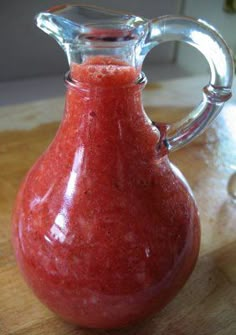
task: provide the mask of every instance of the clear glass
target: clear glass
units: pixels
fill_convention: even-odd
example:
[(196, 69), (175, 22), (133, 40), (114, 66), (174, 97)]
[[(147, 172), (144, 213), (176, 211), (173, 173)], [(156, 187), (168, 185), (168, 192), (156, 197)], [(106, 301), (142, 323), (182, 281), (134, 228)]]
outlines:
[[(132, 324), (163, 308), (177, 293), (185, 283), (194, 268), (198, 256), (200, 241), (200, 229), (198, 211), (191, 191), (186, 181), (178, 169), (170, 163), (167, 153), (187, 143), (199, 134), (216, 115), (230, 96), (232, 77), (232, 61), (229, 50), (220, 36), (206, 24), (189, 18), (164, 17), (152, 20), (89, 6), (73, 6), (63, 5), (39, 14), (36, 19), (38, 26), (57, 40), (66, 53), (70, 67), (66, 80), (67, 91), (64, 117), (54, 140), (28, 173), (20, 187), (13, 216), (13, 240), (17, 261), (26, 280), (37, 296), (51, 309), (67, 320), (82, 326), (97, 328), (118, 328)], [(143, 62), (148, 52), (159, 43), (170, 40), (180, 40), (192, 44), (205, 54), (211, 69), (211, 82), (204, 90), (204, 97), (201, 103), (185, 121), (172, 125), (153, 123), (145, 114), (142, 104), (142, 89), (146, 82), (145, 76), (141, 71)]]
[[(204, 21), (186, 17), (166, 16), (151, 20), (110, 10), (99, 8), (95, 6), (65, 5), (53, 8), (45, 13), (40, 13), (36, 18), (37, 26), (56, 39), (65, 51), (70, 65), (83, 62), (91, 55), (111, 55), (127, 62), (141, 71), (142, 64), (148, 52), (154, 47), (161, 43), (169, 41), (182, 41), (195, 47), (205, 56), (209, 64), (211, 75), (210, 83), (203, 90), (203, 99), (188, 117), (177, 123), (170, 125), (167, 136), (162, 142), (171, 152), (187, 144), (203, 132), (221, 110), (224, 104), (231, 96), (231, 89), (234, 71), (234, 65), (231, 52), (225, 42), (216, 30)], [(183, 92), (183, 94), (191, 94), (191, 92)]]
[(36, 16), (36, 22), (37, 26), (56, 40), (66, 53), (69, 64), (75, 63), (79, 64), (86, 60), (87, 57), (95, 55), (103, 55), (114, 56), (129, 63), (131, 65), (139, 69), (145, 56), (143, 45), (149, 31), (149, 21), (145, 19), (136, 16), (101, 8), (95, 6), (71, 5), (63, 5), (54, 7), (45, 13), (41, 13)]
[[(203, 88), (203, 99), (188, 117), (177, 123), (171, 125), (169, 131), (172, 134), (166, 138), (165, 143), (170, 151), (176, 150), (192, 141), (196, 136), (200, 135), (219, 113), (225, 103), (232, 95), (231, 90), (234, 73), (234, 66), (232, 54), (230, 50), (223, 39), (215, 29), (204, 21), (186, 17), (179, 17), (167, 16), (152, 20), (151, 36), (150, 40), (156, 45), (159, 43), (169, 41), (181, 41), (190, 44), (199, 50), (205, 57), (208, 62), (210, 69), (210, 81), (208, 85)], [(191, 94), (191, 92), (183, 92), (183, 94)]]

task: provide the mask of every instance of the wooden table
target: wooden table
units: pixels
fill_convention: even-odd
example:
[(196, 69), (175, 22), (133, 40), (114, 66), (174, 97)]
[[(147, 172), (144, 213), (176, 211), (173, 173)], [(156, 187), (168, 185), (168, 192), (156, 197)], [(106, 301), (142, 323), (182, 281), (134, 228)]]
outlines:
[[(90, 335), (95, 334), (157, 335), (236, 335), (236, 204), (231, 201), (227, 193), (227, 183), (230, 176), (236, 169), (236, 100), (232, 100), (207, 132), (185, 148), (171, 155), (171, 159), (181, 170), (189, 181), (195, 195), (200, 210), (202, 229), (202, 239), (200, 256), (196, 267), (191, 277), (179, 295), (160, 313), (148, 321), (126, 330), (114, 331), (99, 331), (85, 330), (66, 323), (53, 314), (37, 300), (25, 284), (16, 266), (10, 242), (10, 219), (13, 203), (20, 180), (39, 155), (43, 151), (54, 136), (63, 108), (63, 98), (57, 98), (45, 101), (39, 101), (22, 105), (8, 106), (0, 108), (0, 262), (0, 335)], [(145, 93), (145, 100), (146, 110), (153, 120), (172, 120), (178, 118), (191, 109), (192, 102), (174, 99), (174, 95), (179, 94), (184, 88), (189, 88), (188, 80), (178, 80), (176, 84), (168, 82), (156, 85), (149, 85)], [(162, 97), (168, 88), (168, 99)], [(170, 100), (170, 90), (172, 86), (172, 100)]]

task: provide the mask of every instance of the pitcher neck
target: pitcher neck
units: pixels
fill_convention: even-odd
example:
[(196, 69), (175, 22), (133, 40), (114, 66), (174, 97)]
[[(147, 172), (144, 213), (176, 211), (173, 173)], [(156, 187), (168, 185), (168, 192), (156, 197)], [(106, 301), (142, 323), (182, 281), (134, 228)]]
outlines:
[(114, 82), (113, 85), (109, 85), (109, 82), (106, 82), (106, 77), (99, 85), (96, 79), (93, 81), (75, 81), (71, 78), (71, 74), (70, 72), (65, 75), (65, 81), (67, 89), (66, 100), (66, 114), (67, 118), (73, 115), (73, 119), (77, 116), (81, 119), (81, 114), (90, 115), (99, 115), (108, 119), (113, 119), (126, 116), (129, 118), (132, 113), (131, 110), (136, 109), (136, 113), (144, 113), (142, 103), (142, 91), (146, 84), (146, 78), (143, 73), (132, 83), (123, 81), (122, 83), (118, 82), (122, 79), (117, 78), (117, 82)]
[[(117, 85), (110, 86), (94, 84), (90, 82), (74, 82), (69, 75), (66, 78), (67, 92), (64, 118), (58, 136), (68, 143), (73, 143), (73, 148), (67, 150), (78, 150), (79, 147), (87, 148), (89, 152), (93, 148), (100, 151), (99, 157), (103, 160), (112, 157), (117, 159), (122, 156), (122, 151), (128, 152), (131, 160), (136, 160), (140, 154), (145, 159), (150, 159), (156, 155), (156, 148), (160, 138), (159, 132), (145, 113), (142, 103), (142, 90), (146, 82), (146, 78), (143, 74), (136, 82), (125, 85)], [(115, 149), (117, 152), (111, 154)], [(118, 151), (118, 144), (120, 148)]]

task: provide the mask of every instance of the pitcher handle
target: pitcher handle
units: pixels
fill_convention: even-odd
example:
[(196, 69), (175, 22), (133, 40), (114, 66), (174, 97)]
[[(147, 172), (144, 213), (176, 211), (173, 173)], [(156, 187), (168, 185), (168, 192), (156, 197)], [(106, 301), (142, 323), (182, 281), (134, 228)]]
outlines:
[[(165, 145), (170, 152), (178, 149), (187, 144), (204, 131), (207, 126), (213, 121), (220, 111), (225, 103), (231, 96), (231, 90), (234, 72), (233, 58), (230, 50), (223, 39), (215, 29), (201, 20), (198, 20), (188, 17), (163, 16), (152, 20), (150, 26), (149, 45), (150, 49), (160, 43), (170, 41), (181, 41), (189, 44), (195, 47), (204, 55), (208, 62), (210, 69), (210, 81), (208, 85), (203, 88), (203, 96), (202, 100), (187, 117), (178, 122), (171, 124), (167, 136), (164, 140)], [(182, 93), (185, 94), (192, 94), (190, 92)]]

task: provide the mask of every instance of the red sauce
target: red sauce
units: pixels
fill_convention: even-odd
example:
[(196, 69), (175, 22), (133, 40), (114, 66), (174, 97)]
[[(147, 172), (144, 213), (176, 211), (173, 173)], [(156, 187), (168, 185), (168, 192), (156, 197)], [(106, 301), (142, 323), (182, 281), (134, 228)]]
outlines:
[(161, 309), (174, 297), (190, 275), (198, 256), (200, 235), (198, 214), (195, 203), (187, 185), (177, 169), (171, 165), (166, 155), (161, 156), (157, 148), (160, 140), (159, 131), (150, 122), (143, 111), (141, 97), (141, 84), (135, 84), (137, 71), (123, 62), (107, 57), (94, 57), (82, 64), (72, 66), (71, 74), (76, 84), (68, 83), (64, 119), (53, 142), (30, 171), (23, 182), (18, 196), (13, 218), (13, 238), (17, 260), (26, 280), (37, 296), (51, 309), (67, 320), (87, 327), (106, 328), (122, 327), (135, 322)]

